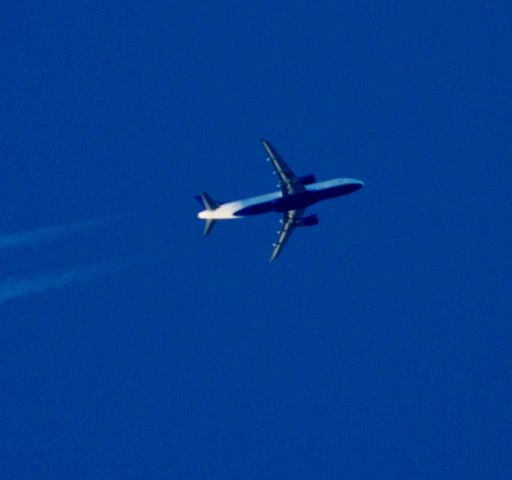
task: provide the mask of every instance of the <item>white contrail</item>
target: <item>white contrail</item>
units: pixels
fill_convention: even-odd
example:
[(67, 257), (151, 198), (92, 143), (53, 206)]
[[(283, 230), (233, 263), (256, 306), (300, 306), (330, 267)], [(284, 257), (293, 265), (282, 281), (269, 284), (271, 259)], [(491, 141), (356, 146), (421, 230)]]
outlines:
[(132, 258), (116, 263), (112, 262), (99, 263), (89, 266), (78, 267), (61, 271), (45, 272), (28, 277), (11, 277), (0, 282), (0, 304), (17, 297), (21, 297), (39, 293), (53, 289), (59, 289), (73, 283), (82, 282), (115, 273), (130, 267), (135, 263), (136, 259)]
[(0, 235), (0, 250), (8, 249), (26, 245), (33, 245), (43, 241), (56, 239), (77, 233), (82, 231), (102, 224), (105, 221), (101, 219), (90, 219), (82, 221), (47, 227), (42, 227), (37, 229), (3, 235)]

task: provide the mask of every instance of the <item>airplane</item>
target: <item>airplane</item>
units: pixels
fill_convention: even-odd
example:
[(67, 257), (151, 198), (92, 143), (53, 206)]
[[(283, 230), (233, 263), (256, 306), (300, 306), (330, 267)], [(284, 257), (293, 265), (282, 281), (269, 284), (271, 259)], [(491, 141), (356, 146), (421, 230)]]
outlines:
[(218, 220), (237, 219), (272, 212), (282, 213), (283, 217), (277, 240), (273, 245), (273, 249), (269, 261), (273, 261), (277, 258), (296, 227), (310, 227), (319, 223), (318, 215), (313, 214), (308, 216), (304, 216), (306, 208), (320, 201), (352, 193), (363, 187), (364, 183), (360, 180), (349, 178), (339, 178), (318, 182), (313, 174), (301, 176), (296, 176), (272, 145), (266, 140), (262, 139), (261, 142), (267, 155), (267, 161), (271, 162), (274, 169), (274, 174), (278, 175), (280, 191), (250, 198), (223, 203), (213, 200), (205, 191), (196, 197), (204, 209), (197, 214), (198, 219), (205, 220), (204, 235), (208, 235)]

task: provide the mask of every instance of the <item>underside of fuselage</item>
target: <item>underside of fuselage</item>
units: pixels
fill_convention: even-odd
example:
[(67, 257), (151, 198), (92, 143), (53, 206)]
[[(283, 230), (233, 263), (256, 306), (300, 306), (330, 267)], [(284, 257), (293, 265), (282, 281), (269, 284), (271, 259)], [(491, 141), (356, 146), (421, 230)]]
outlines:
[(289, 211), (304, 209), (320, 201), (349, 194), (361, 188), (363, 183), (358, 181), (352, 182), (318, 188), (311, 186), (304, 192), (296, 194), (281, 196), (277, 198), (262, 202), (258, 202), (246, 206), (232, 213), (236, 216), (240, 217), (256, 215), (273, 212), (283, 213)]
[(226, 203), (221, 205), (215, 210), (200, 212), (199, 217), (205, 219), (209, 218), (216, 219), (233, 219), (273, 212), (282, 213), (291, 211), (304, 209), (320, 201), (349, 194), (360, 189), (363, 185), (362, 181), (351, 179), (336, 179), (313, 184), (307, 186), (305, 191), (296, 194), (284, 195), (280, 192), (254, 197), (238, 201)]
[(302, 209), (314, 204), (318, 201), (315, 195), (311, 192), (305, 192), (292, 195), (280, 196), (277, 198), (267, 201), (248, 205), (234, 212), (234, 215), (238, 217), (242, 217), (262, 214), (274, 211), (275, 212), (281, 213), (292, 210), (297, 210)]

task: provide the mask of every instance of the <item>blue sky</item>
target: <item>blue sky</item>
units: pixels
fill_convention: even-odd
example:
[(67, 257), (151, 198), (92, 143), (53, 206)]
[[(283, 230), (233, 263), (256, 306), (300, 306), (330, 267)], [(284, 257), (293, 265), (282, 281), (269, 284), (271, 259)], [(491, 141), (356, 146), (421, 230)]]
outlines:
[[(511, 300), (511, 187), (512, 62), (511, 9), (507, 2), (307, 2), (246, 4), (241, 2), (125, 2), (72, 3), (7, 2), (1, 12), (0, 145), (2, 155), (0, 237), (1, 289), (31, 285), (24, 294), (0, 302), (0, 403), (0, 471), (3, 478), (151, 478), (202, 479), (277, 478), (508, 479), (512, 473)], [(297, 231), (276, 263), (267, 264), (279, 218), (271, 215), (216, 226), (211, 236), (203, 239), (193, 196), (203, 189), (222, 201), (271, 191), (276, 185), (258, 138), (268, 138), (298, 174), (315, 173), (318, 179), (346, 176), (363, 179), (367, 186), (356, 194), (310, 208), (321, 218), (318, 227)], [(2, 242), (16, 234), (67, 225), (43, 240), (4, 248)]]

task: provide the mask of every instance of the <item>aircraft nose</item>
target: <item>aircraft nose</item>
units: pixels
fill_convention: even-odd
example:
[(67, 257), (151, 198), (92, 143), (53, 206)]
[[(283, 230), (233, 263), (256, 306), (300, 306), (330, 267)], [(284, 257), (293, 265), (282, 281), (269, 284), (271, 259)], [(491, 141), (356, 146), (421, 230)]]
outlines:
[(359, 180), (355, 179), (348, 185), (347, 186), (347, 193), (351, 193), (355, 192), (359, 190), (364, 186), (364, 182), (363, 182)]
[(364, 183), (360, 181), (356, 181), (350, 185), (350, 192), (355, 192), (361, 189), (364, 185)]

